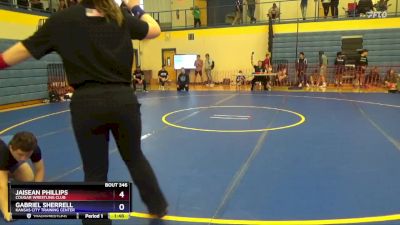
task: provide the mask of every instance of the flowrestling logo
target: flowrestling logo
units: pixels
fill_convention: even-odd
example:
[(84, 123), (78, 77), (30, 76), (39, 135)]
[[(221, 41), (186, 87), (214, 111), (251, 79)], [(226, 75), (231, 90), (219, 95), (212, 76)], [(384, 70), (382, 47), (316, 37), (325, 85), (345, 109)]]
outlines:
[(371, 11), (367, 12), (367, 18), (386, 18), (388, 15), (387, 11)]

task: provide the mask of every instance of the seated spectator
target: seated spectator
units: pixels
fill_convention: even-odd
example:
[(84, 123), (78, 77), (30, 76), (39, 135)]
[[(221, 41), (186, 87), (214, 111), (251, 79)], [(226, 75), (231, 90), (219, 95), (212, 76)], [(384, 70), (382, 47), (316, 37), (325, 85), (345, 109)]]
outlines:
[(287, 69), (285, 65), (278, 65), (278, 70), (276, 80), (278, 84), (278, 85), (282, 85), (282, 84), (286, 83), (288, 75), (287, 74)]
[(146, 82), (144, 78), (144, 72), (142, 71), (140, 66), (137, 66), (136, 70), (134, 72), (132, 78), (132, 82), (133, 88), (136, 92), (136, 85), (138, 84), (142, 84), (143, 86), (143, 91), (146, 92), (147, 92), (146, 86)]
[(165, 66), (166, 65), (163, 65), (161, 70), (158, 73), (158, 75), (160, 87), (161, 90), (165, 90), (165, 84), (168, 80), (168, 71), (166, 71)]
[(43, 4), (44, 3), (40, 2), (40, 0), (31, 0), (31, 9), (37, 10), (41, 10), (45, 9), (43, 8)]
[(276, 3), (273, 3), (273, 6), (269, 9), (268, 13), (268, 17), (272, 19), (276, 19), (280, 17), (280, 11), (279, 7), (277, 7)]
[(389, 69), (385, 78), (385, 86), (388, 88), (388, 92), (392, 93), (396, 93), (398, 91), (397, 86), (399, 77), (398, 76), (395, 72), (394, 69)]
[(380, 77), (380, 75), (379, 70), (377, 66), (373, 67), (370, 71), (370, 72), (366, 77), (366, 84), (370, 85), (374, 85), (375, 86), (379, 83)]
[(61, 11), (67, 8), (67, 5), (65, 0), (59, 0), (59, 6), (57, 11)]
[(29, 5), (29, 1), (27, 0), (17, 0), (17, 4), (18, 8), (27, 9), (28, 9)]
[(360, 13), (360, 16), (365, 16), (365, 14), (373, 9), (373, 5), (372, 0), (359, 0), (359, 2), (357, 8), (358, 13)]
[(377, 11), (387, 11), (389, 6), (391, 6), (391, 4), (388, 4), (388, 1), (390, 0), (379, 0), (374, 6)]
[(184, 68), (183, 69), (182, 67), (181, 72), (178, 76), (177, 83), (177, 91), (180, 91), (185, 90), (187, 93), (189, 90), (189, 76), (186, 72)]
[(315, 69), (312, 74), (311, 74), (309, 78), (311, 86), (317, 85), (316, 84), (316, 83), (319, 79), (320, 73), (319, 75), (318, 69)]
[(245, 85), (246, 78), (245, 77), (245, 76), (241, 70), (239, 70), (239, 72), (236, 77), (236, 85), (239, 86)]

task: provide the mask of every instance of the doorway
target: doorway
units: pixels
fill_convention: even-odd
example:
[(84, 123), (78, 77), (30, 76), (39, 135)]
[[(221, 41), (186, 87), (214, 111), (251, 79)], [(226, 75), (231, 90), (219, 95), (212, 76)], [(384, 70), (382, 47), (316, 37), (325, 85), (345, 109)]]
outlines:
[(176, 76), (177, 78), (176, 71), (174, 68), (174, 56), (176, 53), (176, 48), (170, 48), (168, 49), (162, 49), (162, 64), (166, 66), (165, 67), (169, 75), (169, 80), (173, 81), (171, 82), (176, 82)]

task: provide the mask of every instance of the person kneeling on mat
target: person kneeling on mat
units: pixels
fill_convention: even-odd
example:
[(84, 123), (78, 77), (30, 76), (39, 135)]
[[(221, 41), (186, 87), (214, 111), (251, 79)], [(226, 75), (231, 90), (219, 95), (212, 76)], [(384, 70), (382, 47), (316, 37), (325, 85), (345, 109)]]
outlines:
[(186, 72), (184, 68), (182, 68), (177, 80), (177, 91), (183, 91), (181, 90), (189, 91), (189, 76)]
[[(11, 138), (11, 136), (7, 136), (0, 139), (0, 208), (6, 221), (11, 221), (11, 215), (8, 211), (8, 184), (9, 178), (19, 182), (43, 182), (45, 173), (43, 160), (41, 156), (41, 151), (39, 146), (38, 146), (36, 137), (31, 132), (19, 132)], [(27, 161), (30, 158), (34, 167), (34, 172)], [(8, 146), (4, 141), (10, 140)]]

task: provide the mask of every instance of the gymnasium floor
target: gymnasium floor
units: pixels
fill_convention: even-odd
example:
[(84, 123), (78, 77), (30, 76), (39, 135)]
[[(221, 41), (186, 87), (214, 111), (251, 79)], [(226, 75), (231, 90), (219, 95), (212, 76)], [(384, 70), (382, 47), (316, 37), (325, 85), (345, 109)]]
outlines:
[[(133, 206), (135, 212), (129, 221), (117, 221), (113, 224), (163, 224), (167, 225), (214, 224), (361, 224), (400, 224), (400, 95), (380, 93), (346, 93), (274, 92), (194, 91), (184, 93), (152, 91), (148, 93), (137, 93), (141, 103), (143, 128), (142, 137), (143, 150), (154, 168), (170, 205), (169, 216), (162, 221), (144, 219), (146, 211), (135, 188)], [(0, 135), (9, 135), (22, 130), (32, 131), (38, 136), (46, 166), (47, 181), (79, 181), (83, 179), (80, 159), (71, 128), (68, 102), (63, 102), (0, 113)], [(109, 181), (131, 180), (113, 143), (110, 147), (110, 158)], [(76, 220), (60, 221), (45, 220), (28, 221), (19, 220), (11, 224), (81, 224)]]

